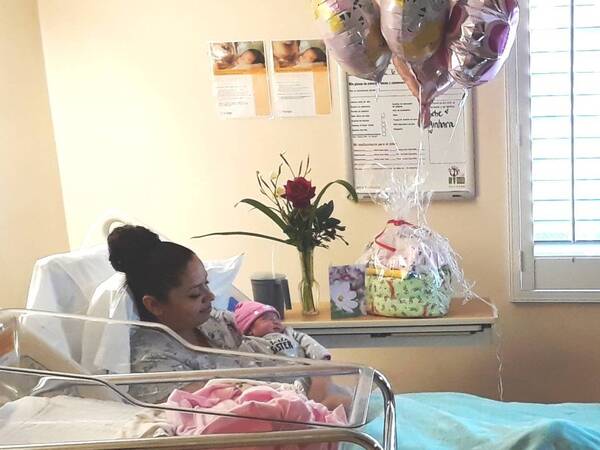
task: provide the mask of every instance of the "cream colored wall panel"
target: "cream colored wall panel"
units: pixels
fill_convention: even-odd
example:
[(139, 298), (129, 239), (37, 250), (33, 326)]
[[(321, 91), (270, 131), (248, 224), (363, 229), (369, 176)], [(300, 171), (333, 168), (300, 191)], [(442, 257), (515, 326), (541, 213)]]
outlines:
[(0, 5), (0, 60), (2, 64), (0, 75), (0, 245), (0, 268), (2, 272), (2, 281), (0, 285), (0, 307), (24, 307), (33, 264), (40, 256), (68, 250), (64, 213), (44, 68), (37, 8), (35, 0), (1, 0)]

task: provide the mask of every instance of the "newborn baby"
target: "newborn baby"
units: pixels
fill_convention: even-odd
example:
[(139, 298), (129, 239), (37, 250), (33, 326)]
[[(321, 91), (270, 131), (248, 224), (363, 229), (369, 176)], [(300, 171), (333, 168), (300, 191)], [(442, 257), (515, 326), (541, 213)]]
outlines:
[(236, 67), (250, 66), (257, 64), (264, 64), (265, 60), (263, 54), (259, 51), (255, 49), (248, 49), (238, 56), (236, 60)]
[(299, 64), (307, 64), (322, 63), (326, 62), (327, 57), (325, 52), (321, 49), (317, 47), (310, 47), (300, 54), (298, 61)]
[(281, 356), (330, 360), (331, 356), (329, 351), (308, 335), (294, 330), (290, 327), (284, 326), (276, 309), (258, 302), (242, 302), (237, 305), (235, 312), (235, 320), (237, 328), (245, 337), (244, 343), (254, 352), (266, 354), (273, 354)]
[[(330, 360), (331, 356), (328, 350), (308, 335), (295, 330), (282, 324), (279, 314), (275, 308), (253, 301), (238, 303), (235, 312), (235, 322), (239, 330), (245, 337), (241, 350), (266, 354), (274, 354), (280, 356)], [(323, 404), (332, 410), (342, 405), (347, 409), (351, 404), (351, 394), (347, 389), (336, 385), (328, 376), (318, 376), (314, 377), (304, 377), (294, 381), (298, 391), (310, 396), (314, 400)]]

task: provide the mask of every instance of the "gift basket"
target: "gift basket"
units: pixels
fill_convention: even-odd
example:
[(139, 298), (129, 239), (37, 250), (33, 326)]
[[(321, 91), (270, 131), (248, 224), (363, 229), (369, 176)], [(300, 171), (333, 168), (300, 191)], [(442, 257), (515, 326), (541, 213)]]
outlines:
[(437, 317), (447, 315), (453, 291), (451, 286), (452, 276), (453, 255), (446, 240), (428, 228), (416, 226), (403, 220), (390, 220), (385, 228), (370, 244), (363, 258), (366, 269), (365, 281), (366, 285), (367, 310), (370, 314), (394, 317)]
[[(391, 317), (441, 317), (448, 313), (452, 297), (456, 295), (463, 295), (469, 290), (458, 262), (458, 258), (447, 239), (427, 226), (425, 218), (425, 214), (431, 194), (421, 190), (422, 178), (425, 174), (420, 173), (414, 178), (388, 180), (386, 187), (373, 199), (378, 203), (382, 204), (393, 218), (389, 220), (382, 231), (373, 238), (358, 262), (366, 267), (365, 283), (367, 310), (369, 314)], [(408, 221), (409, 216), (415, 220)]]

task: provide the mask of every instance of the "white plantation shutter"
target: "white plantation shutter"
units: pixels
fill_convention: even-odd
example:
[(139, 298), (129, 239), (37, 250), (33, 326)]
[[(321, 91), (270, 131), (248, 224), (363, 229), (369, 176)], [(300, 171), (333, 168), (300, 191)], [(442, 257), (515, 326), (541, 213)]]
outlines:
[[(532, 168), (533, 234), (535, 243), (600, 243), (600, 0), (529, 0), (530, 99), (530, 133)], [(543, 246), (543, 253), (564, 253), (564, 246)]]
[(511, 288), (513, 300), (520, 301), (600, 301), (600, 0), (520, 0), (522, 16), (516, 47), (516, 56), (508, 71), (509, 137), (511, 141), (510, 161), (512, 234), (511, 247)]

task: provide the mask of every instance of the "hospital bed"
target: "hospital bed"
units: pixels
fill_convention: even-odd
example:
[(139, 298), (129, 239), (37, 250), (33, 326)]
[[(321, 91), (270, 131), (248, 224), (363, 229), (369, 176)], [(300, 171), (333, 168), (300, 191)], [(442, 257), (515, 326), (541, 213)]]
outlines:
[[(196, 347), (192, 347), (166, 327), (159, 325), (26, 310), (0, 310), (0, 448), (47, 449), (115, 449), (184, 448), (205, 449), (228, 448), (317, 449), (336, 448), (327, 445), (338, 443), (347, 448), (358, 448), (391, 450), (396, 448), (395, 411), (394, 398), (385, 376), (370, 368), (356, 365), (286, 358)], [(215, 410), (205, 406), (192, 408), (159, 400), (141, 401), (140, 387), (167, 386), (169, 391), (198, 383), (203, 384), (217, 381), (285, 387), (292, 390), (296, 380), (308, 380), (312, 383), (322, 380), (333, 383), (347, 395), (348, 401), (343, 408), (344, 423), (329, 423), (266, 411), (256, 416), (237, 410)], [(130, 336), (140, 331), (156, 333), (171, 340), (173, 346), (183, 346), (210, 362), (211, 370), (171, 372), (134, 373), (130, 363), (123, 361), (120, 366), (111, 365), (111, 371), (104, 369), (101, 358), (91, 374), (79, 361), (52, 346), (53, 335), (45, 333), (58, 327), (63, 328), (84, 330), (90, 327), (101, 327), (120, 336)], [(233, 433), (224, 421), (227, 433), (177, 436), (177, 425), (167, 419), (178, 413), (186, 420), (195, 415), (211, 418), (237, 420), (243, 429), (270, 431), (258, 433)], [(359, 430), (381, 412), (385, 417), (380, 441)], [(379, 388), (384, 400), (380, 408), (370, 403), (373, 388)]]

